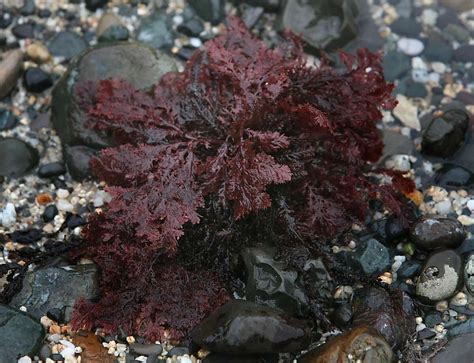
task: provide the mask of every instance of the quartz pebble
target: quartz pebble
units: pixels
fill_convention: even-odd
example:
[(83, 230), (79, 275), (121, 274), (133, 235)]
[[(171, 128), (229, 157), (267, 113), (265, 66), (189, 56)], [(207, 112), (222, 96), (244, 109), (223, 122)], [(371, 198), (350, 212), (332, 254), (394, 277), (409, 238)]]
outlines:
[(16, 212), (15, 207), (12, 203), (7, 203), (6, 205), (0, 213), (0, 219), (2, 226), (6, 228), (10, 228), (13, 227), (16, 221), (17, 216)]
[(423, 42), (417, 39), (407, 38), (400, 38), (398, 42), (397, 43), (398, 49), (404, 53), (405, 54), (411, 56), (415, 56), (420, 54), (423, 52), (424, 48)]

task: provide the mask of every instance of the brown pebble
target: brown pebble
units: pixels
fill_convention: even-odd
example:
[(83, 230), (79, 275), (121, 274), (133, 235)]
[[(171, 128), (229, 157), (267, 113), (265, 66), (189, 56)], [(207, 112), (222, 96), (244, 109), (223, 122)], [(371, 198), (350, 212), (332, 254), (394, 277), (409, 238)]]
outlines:
[(50, 194), (46, 193), (41, 193), (37, 195), (36, 200), (38, 203), (38, 204), (42, 205), (50, 203), (54, 200), (53, 199)]
[(54, 324), (50, 326), (49, 330), (50, 334), (60, 334), (61, 332), (61, 327), (59, 325), (55, 324)]

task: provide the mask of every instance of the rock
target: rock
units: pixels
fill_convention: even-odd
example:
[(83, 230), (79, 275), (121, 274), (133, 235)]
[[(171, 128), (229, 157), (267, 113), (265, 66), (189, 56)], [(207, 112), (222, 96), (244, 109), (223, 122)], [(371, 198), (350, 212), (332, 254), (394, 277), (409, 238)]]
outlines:
[(453, 58), (455, 61), (460, 62), (466, 63), (469, 62), (474, 62), (474, 45), (469, 44), (467, 45), (463, 45), (458, 48), (454, 51)]
[(307, 260), (303, 268), (306, 273), (306, 280), (310, 285), (312, 289), (317, 292), (318, 297), (326, 301), (333, 298), (334, 283), (322, 259), (318, 258), (314, 259)]
[(397, 154), (398, 155), (393, 155), (388, 158), (385, 162), (385, 166), (390, 169), (398, 170), (399, 171), (406, 172), (410, 171), (411, 167), (410, 159), (409, 155)]
[(44, 44), (37, 42), (29, 44), (26, 48), (26, 53), (29, 59), (30, 59), (39, 64), (45, 63), (51, 60), (51, 55), (48, 50), (48, 49)]
[(388, 157), (392, 155), (403, 154), (410, 154), (414, 151), (415, 147), (412, 141), (408, 137), (401, 134), (401, 133), (385, 129), (383, 131), (383, 140), (384, 146), (383, 155), (380, 160), (384, 161)]
[(188, 36), (199, 36), (202, 31), (204, 30), (204, 26), (202, 22), (198, 19), (196, 18), (192, 18), (190, 19), (185, 21), (177, 27), (177, 30), (182, 33)]
[(402, 53), (393, 50), (386, 53), (383, 59), (382, 66), (384, 70), (384, 74), (386, 79), (391, 82), (398, 79), (409, 71), (411, 67), (410, 59)]
[(65, 161), (72, 176), (77, 179), (87, 177), (88, 161), (97, 149), (113, 145), (113, 143), (107, 135), (90, 129), (86, 125), (87, 117), (83, 109), (79, 106), (80, 98), (74, 86), (76, 83), (88, 81), (97, 81), (110, 78), (121, 78), (140, 90), (148, 90), (157, 83), (163, 74), (176, 70), (176, 65), (173, 59), (145, 45), (134, 43), (120, 43), (116, 44), (99, 46), (88, 51), (71, 63), (68, 70), (54, 88), (53, 92), (51, 120), (64, 146)]
[(252, 29), (257, 23), (260, 19), (264, 13), (264, 11), (265, 11), (263, 7), (257, 7), (249, 6), (244, 4), (240, 6), (240, 15), (246, 26), (250, 29)]
[(456, 95), (456, 99), (466, 105), (474, 105), (474, 93), (472, 93), (465, 91), (461, 91)]
[(108, 2), (108, 0), (85, 0), (85, 4), (87, 9), (91, 11), (94, 11), (105, 6)]
[(99, 42), (108, 42), (123, 41), (127, 40), (129, 36), (129, 32), (127, 28), (123, 25), (121, 20), (118, 16), (113, 13), (104, 13), (100, 19), (96, 30), (96, 34)]
[(465, 321), (455, 325), (448, 330), (448, 336), (453, 337), (466, 334), (470, 334), (474, 333), (474, 318), (471, 317)]
[(64, 313), (63, 309), (55, 308), (54, 308), (47, 311), (46, 316), (50, 319), (59, 324), (62, 324), (64, 320)]
[(34, 36), (34, 28), (32, 23), (26, 22), (28, 23), (19, 24), (15, 25), (12, 29), (12, 34), (18, 39), (24, 39), (33, 38)]
[(11, 23), (13, 18), (13, 14), (5, 7), (0, 9), (0, 29), (6, 29)]
[(0, 63), (0, 100), (7, 96), (16, 85), (17, 81), (21, 74), (23, 65), (22, 61), (23, 57), (23, 54), (21, 50), (17, 49), (6, 53), (3, 55), (3, 59)]
[(56, 206), (57, 205), (50, 205), (46, 207), (44, 212), (42, 216), (44, 222), (48, 222), (53, 221), (55, 216), (58, 214), (58, 210)]
[(13, 227), (16, 222), (17, 215), (16, 212), (15, 206), (11, 203), (7, 203), (1, 211), (0, 214), (0, 222), (2, 226), (6, 228), (10, 228)]
[(288, 28), (296, 33), (301, 35), (302, 39), (311, 47), (315, 49), (331, 49), (340, 48), (355, 38), (357, 34), (357, 27), (356, 22), (359, 10), (353, 0), (334, 1), (328, 0), (319, 1), (311, 0), (287, 0), (283, 9), (281, 17), (281, 22), (284, 28)]
[(268, 307), (260, 306), (244, 300), (231, 300), (212, 314), (197, 326), (191, 333), (192, 339), (199, 345), (212, 352), (241, 355), (257, 353), (261, 354), (287, 352), (298, 352), (307, 347), (309, 343), (309, 331), (304, 322), (286, 316), (279, 311)]
[(61, 31), (53, 37), (48, 46), (49, 51), (52, 55), (57, 57), (61, 57), (68, 61), (79, 54), (85, 50), (88, 46), (86, 42), (82, 37), (75, 33), (70, 31)]
[(39, 159), (39, 155), (36, 149), (35, 149), (28, 144), (16, 138), (5, 138), (0, 140), (0, 176), (3, 176), (11, 178), (16, 178), (24, 175), (37, 166)]
[(211, 22), (211, 24), (216, 25), (220, 23), (224, 19), (225, 15), (225, 0), (189, 0), (189, 4), (203, 20)]
[(8, 130), (11, 129), (16, 126), (17, 122), (17, 118), (14, 116), (12, 112), (6, 109), (0, 109), (0, 131)]
[(423, 133), (422, 138), (422, 152), (429, 155), (444, 157), (452, 156), (463, 144), (470, 120), (469, 116), (464, 110), (458, 109), (452, 109), (447, 111), (439, 117), (435, 117), (430, 123), (427, 128)]
[(38, 355), (41, 360), (46, 361), (46, 359), (50, 357), (52, 352), (48, 344), (44, 344), (41, 348)]
[[(446, 36), (451, 40), (456, 41), (462, 44), (464, 43), (468, 44), (470, 39), (470, 35), (469, 30), (468, 30), (462, 26), (455, 24), (450, 24), (445, 27), (444, 32), (445, 36)], [(456, 50), (454, 53), (454, 57), (456, 57)]]
[(336, 337), (331, 339), (323, 345), (307, 353), (298, 360), (299, 363), (336, 363), (349, 362), (348, 358), (349, 354), (351, 357), (350, 361), (354, 361), (368, 363), (391, 363), (393, 358), (393, 353), (390, 347), (382, 336), (374, 329), (368, 326), (364, 325), (352, 329)]
[(85, 265), (56, 267), (43, 267), (27, 273), (21, 291), (13, 297), (10, 305), (14, 307), (25, 306), (30, 314), (37, 319), (46, 314), (52, 308), (65, 309), (65, 322), (69, 322), (74, 305), (79, 299), (83, 298), (91, 300), (97, 298), (99, 294), (98, 277), (98, 271), (96, 266), (91, 264)]
[(437, 171), (435, 178), (436, 185), (444, 188), (448, 190), (453, 190), (469, 188), (474, 182), (473, 176), (471, 172), (463, 167), (452, 164), (445, 164), (441, 169)]
[[(409, 77), (406, 77), (398, 83), (397, 87), (394, 91), (394, 94), (398, 95), (399, 94), (405, 95), (406, 97), (413, 98), (425, 98), (428, 93), (424, 84), (417, 81)], [(413, 73), (416, 74), (418, 73)]]
[(382, 244), (374, 238), (371, 238), (366, 241), (361, 240), (357, 242), (357, 247), (355, 252), (341, 252), (346, 261), (351, 265), (363, 271), (367, 275), (379, 274), (388, 269), (391, 265), (390, 255), (388, 249)]
[(154, 354), (156, 355), (160, 355), (163, 350), (162, 346), (159, 344), (143, 344), (135, 343), (131, 345), (130, 346), (130, 350), (135, 353), (139, 355), (144, 355), (146, 356)]
[(285, 271), (285, 263), (274, 260), (277, 250), (272, 248), (264, 246), (250, 248), (245, 248), (242, 253), (243, 259), (245, 265), (247, 278), (246, 283), (246, 300), (262, 305), (280, 309), (289, 314), (295, 316), (302, 316), (308, 308), (308, 300), (301, 285), (296, 271)]
[(159, 13), (155, 13), (150, 16), (144, 19), (141, 24), (138, 30), (137, 40), (150, 46), (157, 49), (162, 49), (171, 48), (174, 43), (173, 37), (171, 31), (171, 25), (169, 20), (165, 14)]
[(51, 162), (53, 163), (44, 164), (40, 166), (38, 172), (38, 176), (45, 178), (57, 177), (66, 173), (66, 169), (63, 163), (59, 162)]
[(472, 294), (470, 295), (474, 295), (474, 254), (471, 254), (468, 258), (465, 266), (464, 275), (465, 283), (467, 290)]
[(416, 293), (421, 301), (428, 303), (433, 304), (441, 300), (447, 299), (454, 295), (462, 286), (463, 280), (463, 263), (461, 258), (454, 250), (444, 250), (433, 254), (427, 259), (424, 265), (418, 282), (416, 286)]
[(331, 315), (331, 321), (335, 323), (338, 328), (342, 329), (347, 328), (351, 321), (353, 316), (352, 312), (352, 308), (350, 304), (346, 302), (343, 303), (338, 305), (337, 305), (332, 314)]
[(417, 22), (415, 18), (404, 17), (400, 17), (394, 21), (390, 26), (390, 27), (393, 32), (405, 37), (415, 38), (419, 37), (423, 29), (422, 28), (421, 24)]
[(442, 0), (441, 2), (443, 5), (448, 7), (458, 12), (464, 12), (474, 8), (474, 4), (468, 0)]
[(397, 43), (398, 49), (404, 53), (405, 54), (411, 56), (415, 56), (420, 54), (423, 52), (424, 48), (423, 42), (417, 39), (407, 38), (400, 38)]
[(379, 287), (366, 287), (355, 290), (352, 303), (353, 319), (353, 326), (368, 324), (379, 332), (393, 349), (397, 349), (403, 345), (406, 339), (415, 329), (414, 307), (411, 299), (404, 293), (400, 291), (391, 291), (390, 294), (385, 290)]
[[(84, 334), (77, 334), (73, 336), (73, 342), (76, 346), (80, 346), (82, 349), (81, 357), (82, 359), (81, 361), (85, 363), (100, 363), (113, 363), (117, 361), (117, 358), (112, 354), (108, 354), (106, 349), (104, 349), (97, 336), (92, 332), (88, 332)], [(60, 355), (58, 360), (62, 361), (63, 359)], [(71, 363), (75, 363), (72, 360)]]
[(402, 122), (406, 126), (412, 129), (419, 131), (421, 128), (420, 122), (418, 118), (418, 108), (412, 103), (404, 96), (399, 94), (396, 98), (397, 98), (398, 104), (393, 111), (394, 116)]
[(431, 33), (428, 38), (424, 52), (425, 57), (431, 62), (436, 61), (445, 63), (449, 63), (451, 59), (453, 54), (453, 50), (451, 44), (444, 39), (440, 34), (436, 33)]
[(474, 339), (474, 333), (466, 334), (460, 335), (448, 341), (448, 343), (432, 358), (431, 363), (472, 363), (472, 359), (474, 352), (472, 342)]
[(39, 93), (49, 88), (53, 85), (53, 80), (50, 74), (46, 72), (39, 68), (29, 68), (24, 72), (23, 77), (23, 83), (27, 91), (35, 93)]
[(67, 165), (69, 172), (74, 179), (79, 181), (85, 179), (90, 176), (90, 169), (89, 162), (91, 158), (97, 155), (97, 151), (89, 147), (85, 146), (66, 146), (64, 149), (64, 153), (65, 161)]
[(0, 304), (0, 362), (16, 362), (18, 358), (27, 355), (34, 355), (40, 347), (44, 337), (44, 333), (43, 328), (40, 323), (35, 321), (31, 317), (24, 313), (10, 308), (4, 305)]
[(421, 268), (421, 263), (415, 260), (410, 260), (403, 262), (399, 269), (397, 271), (397, 276), (402, 279), (411, 279), (415, 277), (420, 272)]
[(413, 225), (410, 231), (410, 239), (417, 247), (429, 251), (440, 248), (456, 248), (463, 242), (466, 237), (466, 232), (462, 224), (457, 219), (445, 217), (431, 216), (424, 216)]

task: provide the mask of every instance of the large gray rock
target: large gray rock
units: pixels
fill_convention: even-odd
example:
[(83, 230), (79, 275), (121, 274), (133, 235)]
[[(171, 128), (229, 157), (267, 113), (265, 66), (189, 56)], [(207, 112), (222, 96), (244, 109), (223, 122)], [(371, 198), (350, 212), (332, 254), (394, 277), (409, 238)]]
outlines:
[(83, 145), (96, 149), (112, 146), (112, 141), (105, 133), (89, 129), (86, 125), (87, 120), (85, 110), (80, 107), (80, 99), (75, 87), (77, 83), (88, 81), (97, 81), (112, 78), (121, 78), (141, 90), (147, 90), (157, 83), (163, 74), (177, 69), (174, 60), (150, 47), (139, 43), (117, 43), (95, 47), (89, 50), (71, 62), (67, 71), (53, 90), (52, 111), (51, 117), (53, 125), (58, 133), (64, 145), (69, 146)]
[(74, 266), (52, 267), (39, 268), (33, 271), (28, 272), (23, 283), (22, 290), (11, 300), (10, 305), (17, 308), (21, 306), (25, 306), (29, 314), (38, 319), (46, 314), (51, 308), (64, 309), (66, 322), (69, 321), (75, 303), (81, 298), (92, 300), (99, 296), (98, 273), (97, 267), (92, 264)]
[(10, 92), (16, 85), (17, 81), (21, 74), (23, 65), (23, 55), (22, 51), (18, 49), (8, 52), (3, 55), (3, 59), (0, 63), (0, 100), (7, 96)]
[(10, 363), (17, 362), (17, 359), (25, 355), (34, 355), (40, 347), (44, 337), (44, 331), (42, 325), (23, 312), (15, 310), (9, 307), (0, 304), (0, 363)]

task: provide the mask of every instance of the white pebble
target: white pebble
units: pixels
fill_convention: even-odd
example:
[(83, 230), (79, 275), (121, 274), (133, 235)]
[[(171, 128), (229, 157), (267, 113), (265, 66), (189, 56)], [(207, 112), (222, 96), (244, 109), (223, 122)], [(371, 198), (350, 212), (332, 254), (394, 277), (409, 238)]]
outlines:
[(430, 75), (427, 70), (419, 69), (413, 69), (411, 73), (412, 77), (412, 78), (415, 82), (422, 83), (427, 83), (430, 79)]
[(27, 308), (25, 306), (21, 306), (19, 309), (20, 311), (27, 312)]
[(0, 213), (0, 218), (2, 226), (6, 228), (10, 228), (13, 227), (16, 222), (17, 215), (16, 213), (15, 206), (11, 203), (7, 203), (6, 205)]
[(415, 56), (420, 54), (424, 51), (424, 46), (423, 42), (417, 39), (409, 38), (401, 38), (397, 43), (398, 49), (407, 55), (411, 56)]
[(56, 204), (58, 210), (68, 212), (72, 212), (74, 208), (72, 204), (68, 201), (64, 199), (59, 199)]
[(65, 358), (76, 355), (75, 354), (75, 348), (69, 347), (67, 347), (61, 351), (60, 354)]
[(422, 331), (422, 330), (426, 329), (426, 325), (424, 324), (420, 324), (416, 326), (416, 332)]
[(69, 195), (70, 194), (68, 190), (64, 189), (59, 189), (57, 192), (57, 194), (58, 198), (63, 199), (67, 198)]
[(431, 65), (432, 70), (437, 73), (439, 74), (443, 74), (446, 72), (447, 68), (445, 64), (441, 62), (432, 62)]
[(105, 203), (109, 203), (110, 202), (112, 198), (111, 195), (104, 191), (100, 190), (94, 194), (93, 201), (94, 207), (102, 207)]
[(417, 325), (423, 324), (422, 323), (423, 320), (422, 317), (416, 317), (415, 321)]
[(179, 359), (178, 357), (178, 362), (183, 363), (193, 363), (190, 358), (186, 357), (180, 357)]
[(192, 36), (189, 40), (191, 46), (196, 47), (194, 48), (198, 48), (202, 46), (202, 42), (200, 38), (193, 37)]
[(410, 171), (411, 167), (409, 156), (407, 155), (397, 154), (399, 155), (393, 155), (386, 160), (385, 165), (388, 169), (389, 168), (403, 172), (407, 172)]
[(424, 60), (420, 57), (413, 57), (411, 61), (412, 68), (415, 69), (427, 70), (428, 68), (428, 67)]
[(18, 359), (18, 363), (31, 363), (32, 361), (30, 357), (26, 356), (23, 356), (25, 357), (20, 357), (22, 358)]
[(451, 209), (451, 203), (449, 200), (446, 200), (436, 203), (435, 208), (438, 214), (443, 215), (445, 215), (449, 213)]
[(63, 340), (60, 340), (60, 343), (66, 347), (75, 349), (75, 345), (69, 341), (65, 339), (61, 339)]
[(474, 225), (474, 218), (468, 217), (470, 216), (463, 215), (461, 215), (457, 218), (459, 222), (465, 226), (469, 226)]
[(471, 212), (474, 211), (474, 199), (472, 199), (468, 201), (466, 205), (467, 207)]
[(424, 9), (421, 16), (421, 19), (424, 24), (429, 26), (433, 26), (435, 25), (437, 20), (438, 14), (435, 10), (431, 9)]

